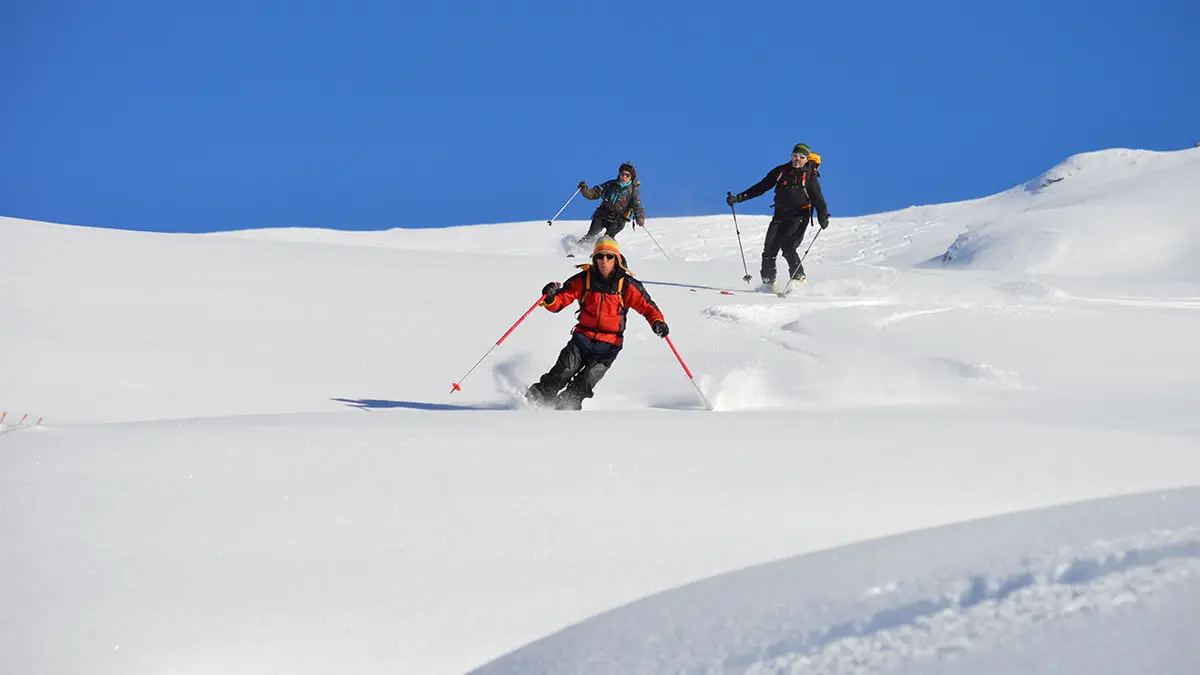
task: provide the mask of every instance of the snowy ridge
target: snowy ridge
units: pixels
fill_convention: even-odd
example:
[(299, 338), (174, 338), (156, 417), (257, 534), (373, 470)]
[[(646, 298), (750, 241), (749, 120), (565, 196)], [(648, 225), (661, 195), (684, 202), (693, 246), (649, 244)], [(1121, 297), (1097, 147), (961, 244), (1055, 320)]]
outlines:
[[(892, 669), (901, 664), (947, 657), (951, 652), (969, 650), (975, 642), (994, 643), (1014, 639), (1021, 632), (1038, 629), (1037, 623), (1066, 619), (1074, 615), (1118, 610), (1125, 605), (1134, 605), (1169, 590), (1175, 584), (1200, 578), (1200, 528), (1191, 528), (1178, 532), (1156, 532), (1123, 541), (1098, 542), (1082, 551), (1064, 550), (1031, 562), (1014, 563), (1016, 570), (1000, 574), (986, 573), (952, 581), (938, 595), (879, 610), (863, 617), (765, 647), (757, 653), (728, 657), (719, 672), (744, 672), (750, 674), (857, 673)], [(922, 583), (915, 589), (896, 583), (882, 589), (871, 589), (868, 593), (898, 597), (920, 595)]]
[[(573, 627), (475, 671), (477, 675), (554, 672), (558, 669), (626, 675), (661, 673), (696, 675), (778, 675), (922, 672), (958, 663), (964, 673), (972, 659), (1022, 643), (1023, 636), (1057, 626), (1071, 627), (1109, 617), (1138, 616), (1144, 606), (1171, 602), (1173, 594), (1200, 583), (1200, 525), (1141, 529), (1151, 523), (1188, 523), (1200, 518), (1200, 489), (1124, 497), (1089, 505), (1092, 509), (1120, 515), (1126, 533), (1042, 551), (1035, 546), (1013, 555), (1047, 531), (1037, 532), (1035, 513), (995, 518), (987, 525), (1007, 532), (1008, 557), (986, 557), (955, 540), (977, 539), (987, 551), (1000, 539), (979, 521), (855, 546), (726, 575), (656, 596)], [(903, 573), (929, 547), (940, 552), (937, 577), (897, 578), (865, 587), (851, 584), (845, 566), (878, 578)], [(1098, 518), (1078, 506), (1044, 510), (1038, 514), (1060, 526), (1080, 526), (1083, 538), (1107, 528)], [(635, 636), (626, 631), (631, 626), (654, 626), (651, 634)], [(864, 571), (862, 556), (873, 556)], [(1102, 643), (1087, 648), (1105, 650)]]
[(1200, 207), (1200, 193), (1189, 187), (1200, 177), (1200, 154), (1193, 150), (1170, 153), (1124, 150), (1111, 150), (1074, 156), (1022, 187), (1026, 194), (1013, 194), (1009, 200), (1016, 206), (982, 221), (969, 224), (941, 256), (930, 262), (949, 265), (1018, 270), (1029, 272), (1097, 276), (1131, 276), (1138, 275), (1191, 279), (1200, 278), (1195, 263), (1200, 247), (1188, 231), (1194, 229)]
[[(955, 203), (923, 206), (857, 218), (834, 218), (835, 225), (823, 234), (824, 245), (813, 253), (821, 259), (893, 270), (896, 263), (910, 265), (922, 262), (1034, 273), (1094, 276), (1153, 275), (1196, 280), (1194, 261), (1198, 243), (1192, 233), (1200, 207), (1200, 194), (1190, 188), (1200, 180), (1200, 148), (1167, 152), (1112, 149), (1074, 155), (1034, 179), (999, 194)], [(382, 232), (341, 232), (308, 228), (250, 230), (216, 235), (276, 241), (300, 241), (432, 251), (491, 252), (512, 255), (561, 252), (562, 242), (586, 229), (587, 221), (566, 219), (546, 228), (545, 220), (430, 230), (398, 228)], [(693, 263), (739, 256), (730, 239), (730, 218), (724, 215), (689, 218), (651, 218), (646, 222), (674, 259)], [(743, 240), (751, 267), (755, 267), (757, 247), (770, 218), (743, 214)], [(660, 257), (648, 240), (627, 229), (622, 238), (639, 240), (635, 250), (644, 260)], [(937, 255), (918, 259), (905, 252), (929, 243), (939, 250)], [(844, 252), (842, 244), (851, 242), (859, 245)]]

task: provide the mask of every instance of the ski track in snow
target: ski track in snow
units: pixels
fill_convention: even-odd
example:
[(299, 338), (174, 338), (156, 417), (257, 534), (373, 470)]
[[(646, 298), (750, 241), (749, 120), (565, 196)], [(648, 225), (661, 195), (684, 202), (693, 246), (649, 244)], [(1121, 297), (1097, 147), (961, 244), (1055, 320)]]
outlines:
[(1200, 298), (1154, 298), (1132, 297), (1114, 297), (1110, 298), (1098, 297), (1082, 297), (1062, 293), (1061, 297), (1068, 300), (1086, 303), (1110, 305), (1135, 308), (1162, 309), (1200, 310)]
[(957, 307), (940, 307), (936, 308), (916, 310), (905, 312), (896, 313), (875, 321), (874, 324), (876, 328), (883, 328), (889, 325), (917, 317), (922, 316), (941, 313), (954, 310)]
[(42, 424), (0, 424), (0, 436), (10, 433), (33, 431), (43, 431), (50, 428)]
[(748, 305), (727, 305), (713, 306), (703, 310), (703, 316), (720, 321), (743, 325), (760, 330), (777, 330), (795, 321), (805, 315), (826, 310), (876, 306), (886, 304), (886, 300), (864, 299), (860, 300), (826, 301), (801, 303), (780, 303)]
[(749, 675), (797, 675), (816, 672), (833, 674), (882, 672), (907, 663), (946, 658), (982, 642), (994, 643), (1052, 621), (1066, 620), (1076, 614), (1114, 611), (1169, 591), (1173, 584), (1200, 576), (1200, 529), (1148, 533), (1140, 538), (1111, 542), (1101, 541), (1079, 551), (1067, 550), (1011, 566), (1007, 571), (976, 574), (942, 583), (935, 593), (925, 589), (925, 583), (894, 583), (866, 590), (864, 598), (904, 598), (900, 603), (888, 605), (853, 620), (810, 630), (789, 639), (728, 656), (719, 668), (689, 671), (695, 674), (738, 673)]

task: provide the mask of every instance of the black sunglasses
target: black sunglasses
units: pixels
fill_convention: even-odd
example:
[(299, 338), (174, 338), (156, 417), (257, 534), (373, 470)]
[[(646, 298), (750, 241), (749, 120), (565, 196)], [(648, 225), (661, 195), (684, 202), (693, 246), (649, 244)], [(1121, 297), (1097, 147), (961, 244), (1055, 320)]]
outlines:
[(617, 256), (613, 254), (609, 253), (600, 253), (593, 256), (594, 259), (599, 260), (603, 259), (612, 260), (616, 260)]

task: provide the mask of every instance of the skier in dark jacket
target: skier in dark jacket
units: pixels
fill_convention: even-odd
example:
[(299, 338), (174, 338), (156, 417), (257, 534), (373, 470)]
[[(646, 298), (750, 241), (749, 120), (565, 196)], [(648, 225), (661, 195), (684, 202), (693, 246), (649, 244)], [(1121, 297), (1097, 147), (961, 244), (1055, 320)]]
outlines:
[(562, 349), (554, 366), (527, 390), (526, 398), (536, 405), (566, 410), (580, 410), (584, 399), (591, 398), (596, 385), (612, 365), (622, 348), (627, 310), (631, 308), (643, 315), (656, 335), (666, 338), (668, 329), (665, 318), (644, 287), (627, 269), (615, 239), (603, 235), (595, 243), (591, 265), (579, 265), (582, 271), (571, 277), (561, 286), (556, 282), (550, 282), (542, 289), (544, 306), (549, 312), (557, 313), (575, 302), (579, 303), (578, 320), (568, 344)]
[(639, 193), (639, 185), (635, 167), (627, 162), (619, 166), (617, 178), (589, 188), (584, 180), (578, 184), (579, 191), (586, 199), (593, 200), (600, 199), (601, 203), (594, 212), (589, 230), (578, 242), (579, 245), (590, 245), (603, 231), (607, 236), (615, 238), (629, 220), (634, 219), (635, 227), (644, 226), (645, 216)]
[(757, 197), (774, 187), (774, 214), (766, 232), (760, 273), (764, 285), (771, 286), (776, 278), (776, 257), (781, 251), (788, 264), (790, 277), (803, 282), (805, 275), (797, 250), (811, 221), (812, 211), (816, 210), (818, 223), (823, 230), (829, 225), (829, 214), (819, 181), (817, 169), (808, 162), (811, 151), (805, 143), (794, 145), (791, 162), (772, 168), (762, 180), (743, 192), (727, 197), (727, 204), (732, 204)]

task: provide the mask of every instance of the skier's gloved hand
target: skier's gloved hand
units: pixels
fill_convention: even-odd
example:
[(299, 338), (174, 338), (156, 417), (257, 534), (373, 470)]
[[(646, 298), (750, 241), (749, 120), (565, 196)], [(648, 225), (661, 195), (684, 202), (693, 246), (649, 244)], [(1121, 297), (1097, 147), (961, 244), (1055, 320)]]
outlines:
[(577, 188), (580, 192), (587, 189), (587, 185), (586, 181), (580, 181), (577, 186)]
[(738, 196), (731, 194), (727, 194), (727, 205), (731, 206), (735, 203), (739, 201)]
[(645, 227), (645, 219), (641, 217), (636, 218), (634, 223), (634, 227)]
[(818, 221), (821, 229), (826, 229), (829, 225), (829, 218), (828, 213), (824, 215), (818, 215)]
[(652, 329), (655, 334), (661, 338), (665, 338), (669, 333), (669, 328), (665, 321), (657, 320), (652, 325)]
[(545, 302), (549, 302), (553, 301), (556, 294), (560, 287), (558, 282), (552, 281), (545, 285), (542, 290), (542, 295), (545, 296)]

